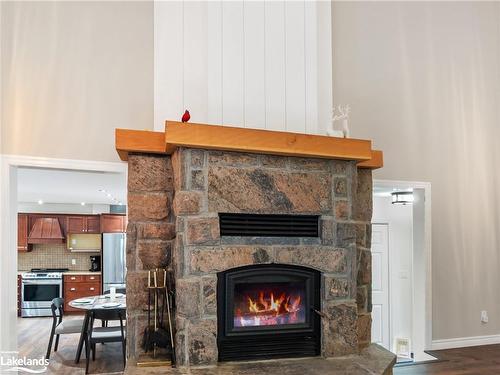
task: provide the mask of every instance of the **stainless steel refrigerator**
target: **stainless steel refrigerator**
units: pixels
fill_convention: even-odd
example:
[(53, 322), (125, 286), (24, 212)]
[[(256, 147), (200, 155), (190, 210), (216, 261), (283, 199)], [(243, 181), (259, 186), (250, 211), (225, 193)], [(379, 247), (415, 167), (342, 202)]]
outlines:
[(126, 237), (125, 233), (103, 233), (102, 265), (103, 292), (109, 291), (111, 287), (120, 288), (125, 288), (126, 284), (126, 254), (125, 245)]

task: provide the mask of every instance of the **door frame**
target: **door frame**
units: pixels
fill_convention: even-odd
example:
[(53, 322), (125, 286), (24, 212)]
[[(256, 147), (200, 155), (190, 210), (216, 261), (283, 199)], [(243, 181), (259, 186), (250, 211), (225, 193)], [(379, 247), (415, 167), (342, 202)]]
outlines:
[(0, 310), (0, 351), (17, 351), (17, 277), (17, 167), (29, 167), (53, 169), (62, 169), (80, 171), (117, 173), (127, 173), (127, 164), (122, 162), (111, 162), (65, 159), (0, 154), (0, 299), (2, 303)]
[[(412, 299), (413, 303), (412, 310), (412, 334), (412, 352), (419, 353), (432, 349), (432, 217), (431, 182), (373, 179), (373, 185), (381, 187), (405, 189), (410, 188), (423, 190), (425, 195), (424, 208), (424, 233), (422, 241), (424, 245), (420, 255), (424, 258), (420, 268), (413, 260), (415, 259), (415, 249), (413, 249), (412, 264)], [(377, 220), (380, 218), (373, 218)]]

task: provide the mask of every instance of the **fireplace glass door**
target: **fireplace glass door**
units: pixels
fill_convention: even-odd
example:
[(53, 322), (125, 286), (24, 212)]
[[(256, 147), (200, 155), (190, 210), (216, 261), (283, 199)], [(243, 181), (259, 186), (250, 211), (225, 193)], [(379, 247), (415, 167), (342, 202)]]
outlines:
[(319, 355), (319, 318), (312, 310), (319, 310), (319, 273), (315, 270), (296, 266), (272, 264), (243, 267), (218, 274), (218, 340), (220, 361)]
[(297, 282), (241, 283), (234, 285), (233, 320), (235, 328), (246, 327), (259, 327), (270, 326), (275, 327), (285, 325), (302, 324), (306, 322), (306, 286), (304, 282), (296, 281)]

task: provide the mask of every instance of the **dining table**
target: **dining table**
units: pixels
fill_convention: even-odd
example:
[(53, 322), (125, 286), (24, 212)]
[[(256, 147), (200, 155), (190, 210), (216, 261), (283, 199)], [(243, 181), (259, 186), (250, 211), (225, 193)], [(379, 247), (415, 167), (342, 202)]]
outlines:
[(114, 297), (109, 294), (93, 296), (75, 299), (69, 302), (69, 306), (85, 311), (85, 315), (83, 324), (76, 355), (75, 363), (79, 363), (86, 336), (88, 331), (91, 313), (92, 310), (101, 309), (126, 309), (126, 294), (116, 293)]

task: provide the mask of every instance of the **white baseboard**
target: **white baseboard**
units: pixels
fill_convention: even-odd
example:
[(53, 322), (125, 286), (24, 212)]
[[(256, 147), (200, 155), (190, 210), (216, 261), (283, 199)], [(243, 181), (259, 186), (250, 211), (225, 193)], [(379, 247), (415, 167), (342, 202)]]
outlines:
[(471, 337), (457, 338), (437, 340), (432, 340), (432, 350), (437, 350), (467, 347), (475, 346), (496, 344), (500, 344), (500, 335), (489, 335), (487, 336), (477, 336)]

